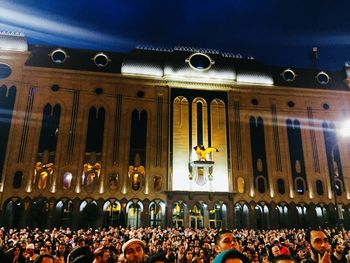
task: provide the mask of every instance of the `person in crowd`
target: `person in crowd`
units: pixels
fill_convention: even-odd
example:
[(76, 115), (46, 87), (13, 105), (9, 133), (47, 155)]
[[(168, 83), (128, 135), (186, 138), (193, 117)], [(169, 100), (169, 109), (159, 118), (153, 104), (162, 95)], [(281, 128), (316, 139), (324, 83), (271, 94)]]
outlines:
[(189, 249), (186, 249), (182, 258), (180, 258), (179, 262), (182, 263), (191, 263), (193, 259), (193, 253), (191, 248), (187, 248)]
[(35, 253), (34, 252), (34, 248), (35, 248), (33, 243), (31, 243), (27, 245), (26, 248), (24, 255), (26, 259), (26, 262), (29, 263), (34, 262), (39, 255)]
[(237, 239), (232, 232), (233, 231), (227, 230), (222, 230), (215, 235), (215, 252), (218, 253), (225, 251), (229, 249), (235, 249), (239, 251), (242, 251), (240, 245), (240, 244), (237, 240)]
[(259, 262), (262, 263), (270, 263), (271, 262), (267, 254), (265, 253), (263, 254), (261, 254), (259, 258)]
[(122, 250), (125, 257), (126, 263), (140, 263), (144, 262), (146, 257), (145, 250), (146, 246), (145, 242), (139, 239), (134, 238), (129, 240), (122, 246)]
[[(330, 244), (340, 244), (343, 248), (342, 253), (348, 256), (350, 249), (350, 231), (333, 228), (326, 228), (321, 231), (306, 231), (302, 229), (259, 230), (247, 229), (237, 229), (220, 231), (214, 228), (207, 228), (195, 229), (191, 228), (157, 227), (127, 228), (117, 227), (108, 228), (71, 230), (62, 228), (49, 230), (31, 229), (10, 229), (0, 228), (2, 232), (0, 239), (3, 245), (2, 250), (10, 259), (13, 255), (15, 246), (21, 245), (26, 262), (34, 263), (35, 254), (40, 254), (40, 248), (48, 246), (42, 253), (51, 253), (58, 257), (56, 263), (91, 263), (93, 259), (93, 251), (106, 245), (111, 249), (117, 251), (115, 257), (110, 256), (109, 262), (117, 262), (118, 256), (124, 254), (122, 247), (128, 240), (135, 239), (143, 240), (145, 246), (142, 246), (145, 257), (152, 256), (161, 250), (170, 262), (180, 263), (180, 257), (185, 261), (184, 253), (186, 249), (190, 249), (192, 261), (203, 263), (210, 263), (217, 254), (233, 247), (248, 256), (250, 261), (255, 261), (263, 255), (267, 254), (272, 260), (271, 246), (285, 244), (297, 262), (311, 262), (318, 261), (318, 255), (325, 256), (323, 263), (328, 261), (327, 252), (331, 255), (340, 251), (341, 247), (334, 247), (334, 251), (330, 251)], [(58, 260), (61, 243), (66, 246), (66, 253), (71, 255), (63, 262)], [(328, 242), (321, 242), (321, 246), (317, 245), (320, 239), (314, 236), (322, 234), (327, 236)], [(90, 245), (80, 247), (87, 238)], [(0, 262), (5, 261), (2, 257)], [(75, 247), (74, 252), (70, 252)]]
[(26, 262), (26, 258), (24, 256), (22, 252), (22, 248), (20, 244), (17, 244), (13, 249), (12, 253), (11, 262), (14, 263), (24, 263)]
[(331, 255), (331, 262), (334, 263), (347, 263), (347, 260), (344, 253), (343, 252), (343, 246), (341, 244), (337, 243), (333, 243), (332, 245), (332, 249), (333, 253)]
[(186, 250), (185, 246), (183, 243), (178, 246), (178, 250), (176, 254), (176, 262), (179, 262), (181, 258), (183, 258), (185, 254), (185, 250)]
[(220, 253), (214, 258), (213, 263), (249, 263), (249, 259), (242, 253), (240, 252), (236, 249), (228, 249), (230, 250), (226, 250)]
[(77, 243), (73, 250), (70, 252), (67, 258), (67, 262), (70, 262), (79, 257), (81, 258), (86, 257), (86, 258), (90, 258), (92, 254), (92, 252), (88, 246), (85, 246), (85, 241), (83, 237), (81, 237), (77, 239)]
[(297, 247), (297, 251), (295, 257), (294, 257), (297, 262), (300, 262), (306, 259), (306, 255), (307, 257), (305, 249), (303, 247), (299, 247), (298, 249)]
[(46, 254), (42, 254), (40, 255), (35, 259), (34, 263), (54, 263), (54, 257), (51, 255)]
[(279, 257), (277, 256), (281, 255), (281, 253), (280, 249), (278, 245), (275, 245), (271, 248), (272, 258)]
[(164, 253), (157, 253), (152, 256), (148, 258), (147, 263), (170, 263), (170, 262), (166, 256), (165, 257)]
[(44, 255), (47, 254), (51, 255), (50, 248), (50, 246), (48, 245), (43, 245), (42, 247), (41, 245), (40, 251), (40, 255)]
[(283, 254), (281, 254), (279, 255), (273, 259), (272, 263), (296, 263), (296, 260), (292, 257), (289, 255)]
[(317, 262), (326, 263), (330, 263), (331, 261), (330, 255), (331, 255), (330, 251), (331, 247), (329, 239), (325, 232), (320, 229), (312, 229), (308, 230), (305, 236), (307, 242), (308, 241), (310, 245), (310, 254), (309, 258), (301, 262), (310, 263)]
[(93, 263), (108, 263), (109, 261), (110, 256), (110, 252), (106, 249), (102, 248), (98, 248), (93, 254), (94, 258)]
[(56, 252), (55, 256), (57, 259), (55, 263), (66, 263), (67, 261), (68, 254), (69, 254), (65, 243), (59, 243), (58, 248)]

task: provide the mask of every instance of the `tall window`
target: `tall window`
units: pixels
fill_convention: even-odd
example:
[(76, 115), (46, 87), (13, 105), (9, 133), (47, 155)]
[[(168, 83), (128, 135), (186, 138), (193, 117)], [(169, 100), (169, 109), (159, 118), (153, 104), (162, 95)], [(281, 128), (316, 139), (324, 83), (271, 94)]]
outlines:
[(13, 109), (15, 101), (16, 95), (16, 88), (14, 87), (9, 88), (9, 89), (5, 86), (1, 86), (0, 89), (0, 129), (1, 133), (0, 140), (0, 181), (1, 181), (4, 162), (6, 153), (9, 134), (10, 128), (12, 121)]

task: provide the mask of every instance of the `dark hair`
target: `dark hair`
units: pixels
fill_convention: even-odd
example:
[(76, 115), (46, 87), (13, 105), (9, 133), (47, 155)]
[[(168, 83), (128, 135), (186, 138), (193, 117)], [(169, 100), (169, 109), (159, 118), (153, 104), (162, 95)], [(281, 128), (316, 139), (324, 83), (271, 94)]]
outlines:
[(318, 227), (316, 228), (308, 228), (305, 233), (305, 239), (309, 244), (311, 241), (311, 232), (314, 231), (320, 231), (324, 232), (323, 230)]
[(272, 263), (276, 263), (281, 260), (290, 260), (294, 262), (296, 262), (296, 260), (292, 257), (290, 255), (282, 254), (280, 255), (276, 256), (278, 257), (273, 258)]
[(108, 250), (103, 248), (99, 248), (95, 250), (93, 254), (94, 256), (94, 258), (96, 258), (100, 256), (104, 256), (102, 255), (106, 252), (108, 252)]
[(157, 253), (152, 256), (148, 258), (147, 263), (153, 263), (157, 261), (166, 262), (164, 263), (169, 263), (169, 261), (166, 257), (164, 253), (159, 253), (159, 252)]
[(216, 246), (217, 244), (218, 246), (221, 239), (221, 236), (224, 234), (229, 233), (233, 234), (232, 231), (228, 230), (222, 230), (220, 231), (216, 234), (214, 238)]
[(334, 242), (335, 243), (332, 243), (331, 247), (333, 251), (336, 247), (336, 246), (341, 245), (337, 242)]
[(262, 253), (259, 258), (259, 261), (262, 262), (263, 262), (263, 258), (266, 257), (269, 259), (268, 255), (266, 253)]

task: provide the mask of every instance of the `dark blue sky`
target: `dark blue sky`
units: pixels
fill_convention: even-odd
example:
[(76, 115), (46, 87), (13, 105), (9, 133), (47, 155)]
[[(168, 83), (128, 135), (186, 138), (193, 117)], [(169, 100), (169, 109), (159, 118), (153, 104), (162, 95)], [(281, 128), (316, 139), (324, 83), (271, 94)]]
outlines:
[[(110, 51), (126, 52), (141, 44), (169, 47), (179, 45), (217, 49), (254, 57), (263, 63), (282, 66), (327, 69), (337, 70), (342, 68), (345, 61), (350, 60), (350, 21), (349, 17), (350, 1), (344, 0), (337, 1), (307, 0), (283, 1), (259, 0), (254, 1), (244, 0), (211, 1), (203, 0), (174, 1), (126, 0), (22, 0), (0, 0), (0, 30), (17, 30), (25, 33), (30, 44), (38, 44)], [(319, 58), (316, 63), (311, 58), (311, 51), (313, 46), (318, 46)]]

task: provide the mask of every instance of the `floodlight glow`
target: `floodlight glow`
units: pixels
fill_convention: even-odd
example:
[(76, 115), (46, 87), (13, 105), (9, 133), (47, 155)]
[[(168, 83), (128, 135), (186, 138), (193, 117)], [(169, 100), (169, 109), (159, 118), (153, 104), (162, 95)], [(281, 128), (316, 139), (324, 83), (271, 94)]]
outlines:
[(124, 38), (107, 35), (91, 30), (79, 26), (75, 26), (76, 22), (74, 21), (57, 22), (62, 21), (62, 17), (58, 17), (48, 13), (44, 13), (36, 9), (31, 9), (18, 4), (6, 3), (2, 3), (0, 8), (1, 18), (1, 27), (22, 32), (26, 35), (36, 39), (57, 45), (59, 43), (65, 45), (69, 42), (70, 44), (80, 48), (83, 46), (89, 48), (102, 44), (111, 48), (117, 45), (127, 47), (133, 42)]
[(348, 137), (350, 134), (350, 120), (346, 120), (348, 121), (344, 121), (341, 125), (340, 129), (339, 130), (339, 134), (344, 137)]

